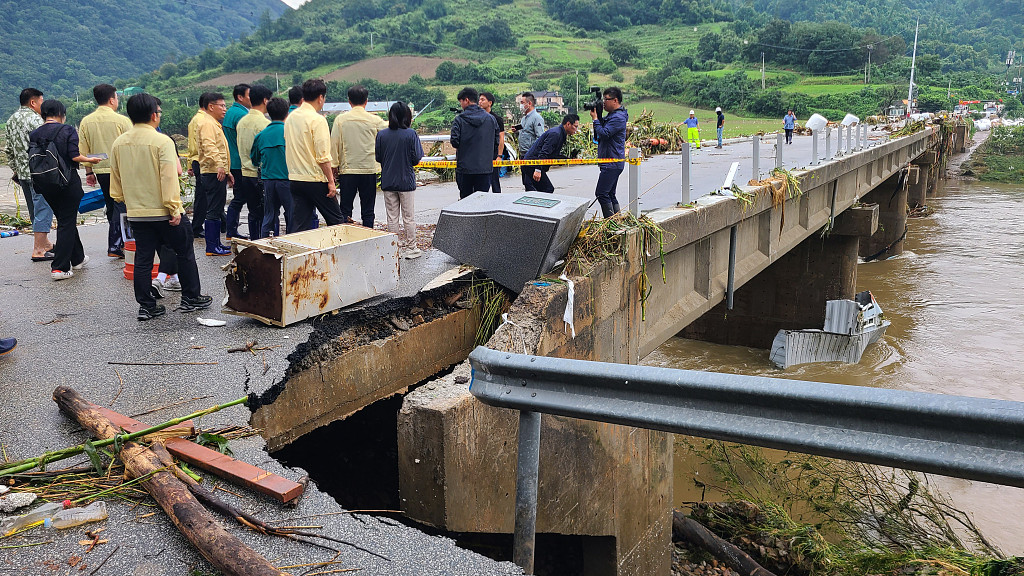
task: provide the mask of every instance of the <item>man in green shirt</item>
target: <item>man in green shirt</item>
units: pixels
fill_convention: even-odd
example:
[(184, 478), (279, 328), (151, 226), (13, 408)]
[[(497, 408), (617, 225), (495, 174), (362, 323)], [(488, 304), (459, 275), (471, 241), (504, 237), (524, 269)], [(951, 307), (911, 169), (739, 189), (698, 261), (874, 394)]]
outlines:
[[(95, 156), (99, 154), (109, 154), (111, 145), (117, 137), (131, 129), (132, 125), (128, 118), (117, 113), (119, 102), (116, 88), (109, 84), (100, 84), (94, 87), (93, 92), (97, 107), (95, 111), (85, 116), (79, 125), (79, 148), (83, 156)], [(110, 170), (109, 159), (97, 164), (83, 164), (87, 173), (86, 182), (89, 186), (99, 185), (103, 193), (106, 205), (105, 215), (108, 222), (108, 257), (124, 258), (123, 243), (120, 221), (120, 216), (124, 211), (124, 207), (110, 198)]]
[[(230, 170), (236, 186), (241, 176), (241, 162), (237, 142), (237, 126), (239, 121), (248, 114), (250, 106), (250, 85), (242, 83), (235, 86), (233, 90), (234, 103), (226, 112), (222, 122), (223, 131), (228, 143), (228, 148), (230, 160)], [(227, 208), (225, 235), (228, 239), (233, 237), (248, 238), (238, 234), (237, 230), (239, 223), (241, 207), (248, 200), (248, 196), (240, 197), (237, 188), (233, 188), (233, 197)], [(243, 195), (247, 192), (243, 187)]]
[(282, 207), (284, 211), (286, 224), (290, 222), (292, 207), (285, 148), (284, 129), (284, 121), (288, 114), (288, 103), (280, 98), (272, 98), (266, 105), (271, 123), (256, 135), (249, 153), (253, 164), (259, 166), (264, 192), (264, 217), (261, 230), (261, 237), (269, 237), (272, 232), (279, 236), (279, 214)]
[(247, 218), (250, 238), (257, 239), (261, 237), (262, 222), (264, 218), (263, 195), (260, 185), (258, 169), (252, 162), (249, 154), (256, 136), (261, 131), (271, 122), (266, 119), (266, 102), (272, 95), (271, 89), (261, 85), (254, 85), (249, 94), (251, 107), (246, 115), (237, 123), (237, 147), (239, 151), (241, 168), (240, 177), (235, 180), (234, 197), (244, 201), (248, 209)]

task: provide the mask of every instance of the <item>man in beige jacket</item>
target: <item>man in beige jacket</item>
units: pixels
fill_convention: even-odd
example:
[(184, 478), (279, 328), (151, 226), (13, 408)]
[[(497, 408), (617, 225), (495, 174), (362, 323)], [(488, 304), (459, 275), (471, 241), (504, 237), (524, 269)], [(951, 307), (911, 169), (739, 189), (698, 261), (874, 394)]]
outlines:
[(126, 108), (133, 125), (132, 129), (118, 137), (111, 146), (110, 157), (111, 199), (125, 204), (128, 220), (131, 224), (136, 242), (134, 289), (136, 299), (140, 307), (136, 318), (142, 322), (165, 314), (165, 307), (156, 303), (153, 293), (150, 274), (157, 249), (164, 245), (174, 251), (182, 293), (179, 309), (185, 312), (209, 308), (213, 298), (202, 293), (194, 252), (192, 230), (182, 205), (178, 180), (180, 165), (174, 143), (168, 136), (157, 131), (161, 117), (160, 100), (148, 94), (137, 94), (128, 100)]
[(341, 210), (346, 222), (350, 222), (354, 207), (354, 200), (358, 192), (360, 203), (362, 225), (369, 228), (374, 226), (374, 210), (376, 198), (377, 176), (381, 169), (375, 158), (375, 145), (377, 133), (388, 127), (388, 122), (378, 115), (367, 112), (365, 108), (368, 98), (368, 91), (362, 84), (349, 87), (348, 98), (351, 110), (339, 115), (335, 120), (331, 135), (332, 165), (340, 176), (339, 189), (341, 200)]

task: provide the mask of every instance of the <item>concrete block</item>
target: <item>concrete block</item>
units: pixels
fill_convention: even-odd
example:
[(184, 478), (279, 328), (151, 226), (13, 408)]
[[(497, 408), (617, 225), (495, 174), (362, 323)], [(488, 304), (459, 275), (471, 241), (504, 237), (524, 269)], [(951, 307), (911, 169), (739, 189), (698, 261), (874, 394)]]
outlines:
[(870, 236), (877, 231), (879, 220), (879, 208), (877, 204), (866, 204), (852, 207), (838, 215), (835, 219), (831, 234), (849, 236)]
[(518, 293), (526, 282), (550, 271), (557, 261), (564, 258), (571, 243), (577, 236), (590, 204), (589, 200), (568, 196), (540, 193), (494, 194), (476, 193), (441, 210), (432, 245), (461, 262), (471, 264), (484, 270), (487, 275), (503, 286)]

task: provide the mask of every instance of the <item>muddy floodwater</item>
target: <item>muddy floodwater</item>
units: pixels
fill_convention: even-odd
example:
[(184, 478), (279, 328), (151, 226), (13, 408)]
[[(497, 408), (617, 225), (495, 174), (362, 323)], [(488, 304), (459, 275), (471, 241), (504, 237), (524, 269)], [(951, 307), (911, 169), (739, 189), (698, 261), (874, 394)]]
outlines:
[[(767, 350), (725, 346), (678, 338), (672, 339), (645, 359), (644, 364), (670, 367), (1000, 399), (1024, 401), (1024, 227), (1024, 187), (949, 180), (929, 205), (935, 212), (930, 216), (910, 220), (904, 255), (887, 261), (858, 265), (858, 290), (870, 290), (892, 323), (882, 341), (868, 349), (858, 366), (835, 363), (801, 365), (782, 371), (770, 364)], [(937, 476), (936, 483), (948, 492), (956, 506), (971, 513), (981, 530), (1006, 553), (1024, 555), (1024, 490)], [(690, 481), (677, 474), (677, 483)]]

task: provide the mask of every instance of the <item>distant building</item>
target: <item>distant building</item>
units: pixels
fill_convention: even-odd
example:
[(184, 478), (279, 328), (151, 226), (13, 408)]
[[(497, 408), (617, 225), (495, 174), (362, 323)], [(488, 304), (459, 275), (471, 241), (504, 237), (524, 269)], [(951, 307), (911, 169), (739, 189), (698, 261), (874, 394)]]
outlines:
[(533, 91), (532, 93), (536, 101), (536, 109), (539, 111), (548, 111), (563, 114), (569, 112), (564, 103), (563, 98), (557, 91), (545, 91)]
[[(385, 116), (396, 101), (368, 101), (366, 105), (366, 111), (372, 113), (383, 113)], [(325, 103), (321, 113), (323, 115), (344, 113), (351, 110), (351, 104), (347, 103)], [(410, 102), (409, 106), (412, 110), (415, 116), (415, 107)]]

